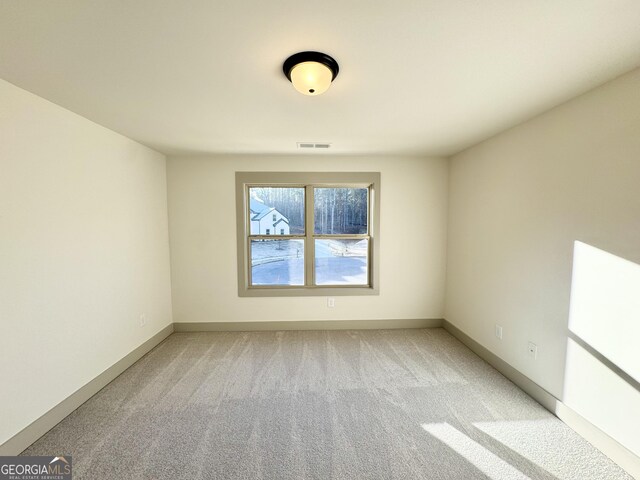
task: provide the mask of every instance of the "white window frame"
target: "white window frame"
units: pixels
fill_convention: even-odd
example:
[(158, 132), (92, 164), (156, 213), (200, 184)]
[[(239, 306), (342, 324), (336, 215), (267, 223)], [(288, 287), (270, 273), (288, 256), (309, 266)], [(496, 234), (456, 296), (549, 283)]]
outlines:
[[(303, 296), (344, 296), (379, 295), (379, 232), (380, 210), (380, 172), (236, 172), (236, 203), (238, 266), (238, 295), (242, 297)], [(284, 239), (291, 237), (304, 239), (305, 245), (304, 251), (305, 263), (305, 286), (281, 285), (250, 285), (251, 265), (249, 248), (250, 236), (250, 223), (248, 203), (249, 188), (258, 186), (273, 187), (305, 187), (305, 235), (283, 235)], [(361, 235), (341, 235), (345, 238), (367, 238), (369, 242), (368, 263), (368, 285), (314, 285), (315, 251), (315, 240), (321, 238), (340, 238), (340, 235), (315, 235), (314, 230), (314, 206), (309, 190), (317, 187), (342, 188), (369, 188), (368, 209), (368, 233)]]

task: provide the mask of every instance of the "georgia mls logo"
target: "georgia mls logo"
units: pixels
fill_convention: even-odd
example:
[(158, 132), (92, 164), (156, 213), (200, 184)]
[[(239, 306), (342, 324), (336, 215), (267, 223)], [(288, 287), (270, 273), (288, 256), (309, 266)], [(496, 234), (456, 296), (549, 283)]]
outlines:
[(69, 465), (69, 462), (62, 456), (58, 457), (54, 457), (49, 464), (50, 465), (51, 465), (57, 462), (61, 462), (67, 465)]
[(15, 456), (13, 457), (0, 457), (0, 480), (71, 480), (72, 476), (72, 460), (71, 456)]

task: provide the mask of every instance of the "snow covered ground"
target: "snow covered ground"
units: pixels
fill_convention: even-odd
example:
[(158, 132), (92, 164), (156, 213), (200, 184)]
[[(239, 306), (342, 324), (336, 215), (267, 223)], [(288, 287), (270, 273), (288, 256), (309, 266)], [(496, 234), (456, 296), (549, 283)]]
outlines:
[[(346, 284), (363, 285), (367, 284), (367, 260), (368, 240), (332, 240), (322, 239), (315, 242), (315, 257), (316, 285), (339, 285)], [(304, 285), (304, 245), (302, 240), (272, 240), (274, 241), (252, 242), (252, 284), (257, 285)]]

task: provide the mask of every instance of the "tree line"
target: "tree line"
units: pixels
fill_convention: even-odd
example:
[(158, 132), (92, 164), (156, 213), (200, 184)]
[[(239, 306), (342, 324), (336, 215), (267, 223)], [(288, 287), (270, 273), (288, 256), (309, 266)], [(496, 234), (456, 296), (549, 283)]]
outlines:
[[(319, 187), (314, 189), (314, 200), (315, 234), (367, 234), (367, 220), (368, 188), (329, 188)], [(267, 206), (275, 208), (289, 220), (290, 234), (302, 234), (304, 230), (304, 188), (292, 187), (251, 187), (250, 192), (251, 197), (262, 202)]]

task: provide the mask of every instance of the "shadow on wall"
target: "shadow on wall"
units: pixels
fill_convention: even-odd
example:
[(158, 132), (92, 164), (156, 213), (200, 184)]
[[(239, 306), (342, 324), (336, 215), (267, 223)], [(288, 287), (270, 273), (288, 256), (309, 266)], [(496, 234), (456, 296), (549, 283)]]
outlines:
[[(640, 328), (640, 265), (576, 240), (574, 250), (563, 394), (562, 402), (609, 435), (636, 455), (640, 456)], [(469, 424), (457, 423), (450, 418), (440, 422), (423, 423), (422, 428), (450, 450), (449, 455), (456, 454), (483, 475), (492, 480), (538, 478), (546, 480), (572, 478), (627, 478), (623, 473), (608, 469), (604, 463), (587, 466), (583, 461), (592, 454), (578, 443), (574, 445), (573, 432), (553, 418), (537, 417), (524, 408), (521, 413), (488, 420), (474, 419)]]
[(640, 455), (640, 351), (637, 343), (640, 339), (640, 265), (576, 240), (574, 248), (574, 254), (563, 399), (564, 403), (619, 442), (635, 454)]

